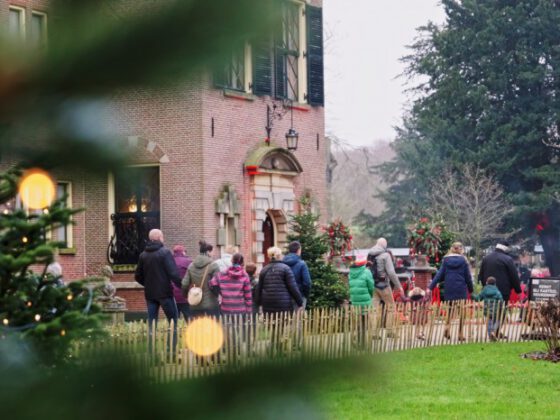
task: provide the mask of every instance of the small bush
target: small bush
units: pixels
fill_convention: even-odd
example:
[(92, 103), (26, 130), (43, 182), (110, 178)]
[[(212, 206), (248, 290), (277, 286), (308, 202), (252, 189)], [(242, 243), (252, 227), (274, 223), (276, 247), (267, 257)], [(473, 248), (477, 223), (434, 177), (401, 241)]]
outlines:
[(538, 315), (541, 327), (542, 327), (548, 352), (548, 360), (560, 361), (560, 298), (556, 298), (548, 301), (540, 306), (538, 311)]

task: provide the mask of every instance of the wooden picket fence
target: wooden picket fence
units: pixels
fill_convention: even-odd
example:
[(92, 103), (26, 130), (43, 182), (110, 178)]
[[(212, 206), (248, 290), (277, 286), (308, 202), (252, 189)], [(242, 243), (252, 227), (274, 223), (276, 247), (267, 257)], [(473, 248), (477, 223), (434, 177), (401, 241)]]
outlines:
[[(212, 356), (200, 357), (187, 347), (186, 332), (190, 324), (181, 319), (177, 324), (175, 353), (173, 350), (173, 324), (161, 319), (150, 334), (147, 322), (140, 321), (107, 325), (108, 334), (106, 338), (80, 342), (77, 351), (82, 360), (86, 361), (91, 357), (104, 351), (110, 350), (135, 363), (150, 374), (159, 383), (178, 379), (205, 376), (226, 370), (239, 369), (264, 362), (282, 363), (300, 360), (312, 360), (329, 359), (433, 346), (488, 342), (490, 338), (487, 330), (488, 318), (482, 304), (469, 301), (460, 301), (453, 304), (446, 303), (436, 306), (408, 303), (398, 303), (392, 308), (322, 308), (304, 312), (238, 316), (222, 316), (216, 319), (224, 339), (221, 349)], [(500, 320), (501, 324), (496, 334), (501, 341), (516, 342), (534, 339), (540, 333), (534, 305), (524, 307), (494, 308), (495, 318)]]

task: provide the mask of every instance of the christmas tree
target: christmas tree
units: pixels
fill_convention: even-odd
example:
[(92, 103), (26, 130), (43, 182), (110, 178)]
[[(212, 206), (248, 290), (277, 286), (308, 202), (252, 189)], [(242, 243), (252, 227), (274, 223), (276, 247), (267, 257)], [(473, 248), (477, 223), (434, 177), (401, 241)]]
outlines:
[(292, 217), (291, 224), (292, 233), (288, 237), (289, 241), (297, 240), (301, 243), (302, 249), (302, 259), (307, 263), (312, 281), (310, 295), (307, 307), (311, 309), (317, 307), (335, 307), (340, 305), (344, 300), (348, 298), (348, 290), (340, 276), (331, 265), (326, 263), (324, 258), (329, 250), (329, 244), (327, 235), (323, 233), (318, 233), (318, 221), (320, 216), (312, 211), (311, 206), (311, 200), (308, 196), (304, 196), (300, 201), (300, 213)]
[[(71, 282), (64, 286), (60, 275), (50, 273), (47, 267), (53, 262), (56, 248), (64, 245), (49, 239), (50, 233), (59, 227), (70, 224), (72, 215), (80, 210), (65, 208), (65, 196), (53, 202), (48, 196), (54, 196), (54, 186), (46, 174), (40, 174), (43, 184), (29, 186), (27, 190), (22, 190), (25, 181), (38, 173), (28, 172), (24, 173), (19, 167), (0, 174), (0, 330), (2, 336), (14, 335), (27, 341), (41, 361), (50, 365), (68, 360), (68, 351), (72, 341), (85, 335), (97, 333), (100, 320), (97, 307), (92, 304), (93, 284), (85, 288), (83, 282)], [(16, 199), (20, 185), (20, 201)], [(40, 203), (29, 203), (36, 200)]]

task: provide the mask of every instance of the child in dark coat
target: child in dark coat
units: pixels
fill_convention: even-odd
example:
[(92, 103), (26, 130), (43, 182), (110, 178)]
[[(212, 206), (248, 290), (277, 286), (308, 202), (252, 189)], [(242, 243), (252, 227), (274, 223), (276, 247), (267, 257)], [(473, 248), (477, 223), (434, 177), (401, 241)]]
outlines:
[(473, 300), (484, 302), (484, 314), (488, 320), (488, 324), (487, 328), (489, 337), (491, 341), (496, 341), (497, 337), (497, 332), (499, 328), (504, 299), (496, 284), (496, 278), (491, 276), (486, 279), (486, 284), (478, 296), (474, 295), (472, 296)]

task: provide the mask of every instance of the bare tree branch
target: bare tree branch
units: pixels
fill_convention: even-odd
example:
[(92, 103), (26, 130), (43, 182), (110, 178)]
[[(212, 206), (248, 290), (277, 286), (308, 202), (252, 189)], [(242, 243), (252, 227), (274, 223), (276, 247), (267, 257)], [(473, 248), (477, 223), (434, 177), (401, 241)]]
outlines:
[(480, 254), (482, 243), (489, 240), (506, 238), (511, 236), (516, 232), (502, 232), (501, 228), (505, 217), (513, 211), (513, 207), (506, 198), (504, 191), (496, 179), (477, 166), (466, 165), (458, 171), (448, 168), (437, 182), (433, 182), (430, 195), (431, 213), (443, 219), (462, 242), (473, 247), (477, 256)]

